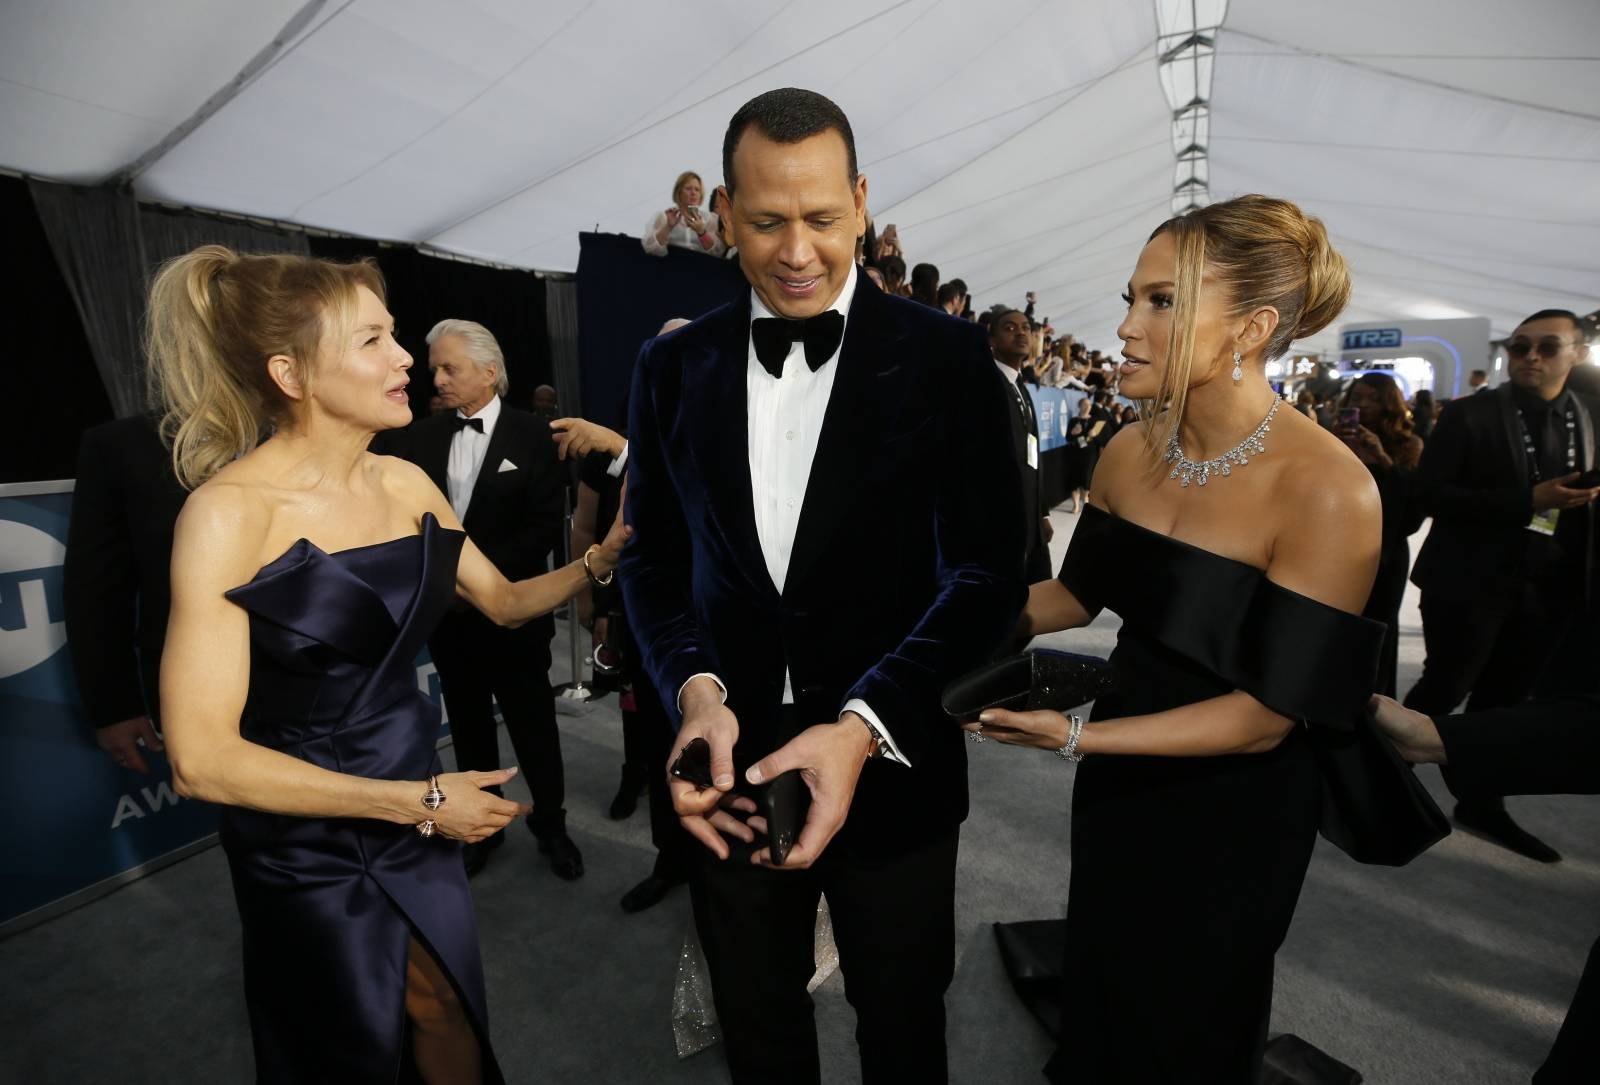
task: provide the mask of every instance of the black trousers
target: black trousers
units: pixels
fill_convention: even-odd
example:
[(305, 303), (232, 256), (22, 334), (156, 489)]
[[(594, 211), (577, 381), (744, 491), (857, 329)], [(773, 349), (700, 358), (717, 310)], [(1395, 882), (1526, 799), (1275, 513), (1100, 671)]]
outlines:
[(700, 845), (683, 829), (673, 807), (666, 777), (666, 768), (673, 751), (675, 732), (654, 686), (646, 675), (635, 651), (624, 656), (624, 667), (634, 699), (635, 709), (622, 712), (625, 763), (643, 772), (646, 784), (652, 841), (658, 852), (655, 867), (657, 874), (672, 881), (688, 877), (692, 856), (691, 847), (699, 849)]
[(514, 629), (500, 628), (475, 610), (449, 612), (429, 642), (429, 651), (439, 673), (459, 770), (490, 771), (502, 767), (492, 701), (498, 700), (521, 773), (530, 788), (534, 809), (528, 821), (538, 833), (564, 827), (564, 769), (550, 681), (552, 623), (545, 618)]
[(938, 1085), (947, 1081), (944, 996), (954, 972), (954, 888), (959, 829), (952, 829), (890, 859), (869, 860), (846, 852), (835, 843), (810, 870), (786, 872), (758, 868), (739, 855), (722, 862), (696, 843), (697, 859), (690, 883), (696, 926), (708, 966), (733, 1081), (738, 1085), (815, 1085), (820, 1079), (813, 1001), (805, 988), (814, 971), (814, 925), (819, 896), (826, 893), (847, 997), (857, 1016), (856, 1036), (864, 1085), (909, 1082)]
[(1552, 1049), (1543, 1065), (1533, 1076), (1533, 1085), (1575, 1085), (1592, 1082), (1600, 1063), (1600, 940), (1597, 940), (1590, 953), (1565, 1019)]
[[(1552, 594), (1542, 599), (1526, 600), (1509, 614), (1491, 614), (1475, 603), (1424, 592), (1420, 604), (1426, 654), (1422, 676), (1405, 697), (1405, 706), (1429, 715), (1449, 715), (1467, 698), (1466, 712), (1517, 705), (1543, 686), (1547, 667), (1560, 646), (1568, 641), (1577, 610)], [(1460, 794), (1447, 765), (1441, 774), (1457, 798), (1497, 806), (1503, 801), (1497, 797)]]

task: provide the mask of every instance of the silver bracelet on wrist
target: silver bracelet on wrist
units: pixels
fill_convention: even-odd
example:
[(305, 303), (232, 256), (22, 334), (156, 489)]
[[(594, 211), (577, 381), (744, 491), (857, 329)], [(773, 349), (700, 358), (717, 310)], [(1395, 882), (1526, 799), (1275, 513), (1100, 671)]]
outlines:
[(1064, 746), (1052, 751), (1064, 761), (1075, 763), (1080, 762), (1084, 756), (1077, 748), (1083, 731), (1084, 721), (1079, 715), (1074, 713), (1067, 716), (1070, 726), (1068, 739)]
[[(445, 796), (438, 786), (437, 776), (430, 776), (428, 789), (420, 800), (430, 813), (434, 812), (446, 801)], [(434, 836), (437, 830), (436, 822), (430, 818), (419, 823), (416, 827), (420, 835), (426, 838)]]

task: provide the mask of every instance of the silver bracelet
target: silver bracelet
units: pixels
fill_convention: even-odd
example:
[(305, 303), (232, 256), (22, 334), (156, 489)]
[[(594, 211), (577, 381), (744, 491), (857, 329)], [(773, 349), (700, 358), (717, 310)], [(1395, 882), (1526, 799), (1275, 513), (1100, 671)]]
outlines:
[(1077, 749), (1084, 725), (1083, 719), (1078, 715), (1074, 713), (1068, 715), (1070, 727), (1068, 739), (1065, 745), (1052, 751), (1059, 757), (1065, 761), (1075, 763), (1080, 762), (1084, 756)]

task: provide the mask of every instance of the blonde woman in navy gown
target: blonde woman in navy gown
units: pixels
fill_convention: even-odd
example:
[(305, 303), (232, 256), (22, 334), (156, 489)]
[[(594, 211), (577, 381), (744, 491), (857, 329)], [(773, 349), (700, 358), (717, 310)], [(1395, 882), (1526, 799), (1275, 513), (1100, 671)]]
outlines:
[(1286, 935), (1319, 827), (1320, 779), (1309, 728), (1353, 728), (1371, 688), (1383, 626), (1359, 617), (1373, 583), (1381, 542), (1380, 498), (1365, 467), (1337, 438), (1280, 402), (1264, 376), (1265, 363), (1334, 320), (1349, 296), (1348, 272), (1320, 223), (1283, 201), (1248, 195), (1190, 213), (1160, 226), (1139, 256), (1128, 290), (1120, 391), (1153, 407), (1107, 446), (1058, 580), (1033, 585), (1023, 621), (1032, 635), (1083, 626), (1105, 607), (1123, 619), (1113, 663), (1120, 682), (1087, 723), (1053, 712), (987, 713), (972, 728), (993, 739), (1081, 758), (1074, 787), (1062, 1046), (1046, 1074), (1059, 1081), (1241, 1085), (1257, 1080), (1271, 1004), (1274, 954)]
[(224, 805), (222, 832), (243, 929), (245, 985), (259, 1082), (502, 1082), (488, 1039), (484, 981), (459, 842), (481, 840), (529, 808), (482, 790), (510, 779), (516, 770), (442, 774), (435, 752), (440, 712), (418, 692), (412, 660), (456, 594), (501, 623), (516, 625), (548, 611), (613, 570), (627, 531), (619, 527), (581, 561), (532, 580), (508, 583), (463, 534), (448, 501), (416, 466), (365, 451), (373, 433), (411, 420), (405, 389), (412, 359), (396, 342), (376, 267), (287, 256), (243, 256), (208, 246), (169, 263), (153, 283), (149, 309), (149, 352), (178, 478), (193, 489), (177, 524), (172, 567), (172, 611), (160, 683), (166, 745), (180, 794)]

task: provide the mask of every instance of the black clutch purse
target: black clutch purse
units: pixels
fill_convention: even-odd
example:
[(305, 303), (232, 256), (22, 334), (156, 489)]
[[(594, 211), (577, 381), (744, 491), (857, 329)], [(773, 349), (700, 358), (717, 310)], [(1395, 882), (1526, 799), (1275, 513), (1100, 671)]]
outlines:
[(993, 708), (1015, 711), (1053, 710), (1065, 712), (1106, 695), (1115, 685), (1111, 663), (1097, 657), (1045, 649), (1038, 649), (990, 663), (950, 683), (942, 692), (942, 705), (947, 714), (959, 721), (970, 721), (982, 711)]

